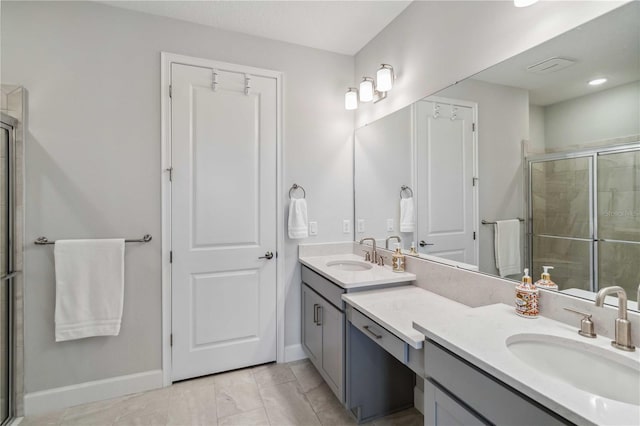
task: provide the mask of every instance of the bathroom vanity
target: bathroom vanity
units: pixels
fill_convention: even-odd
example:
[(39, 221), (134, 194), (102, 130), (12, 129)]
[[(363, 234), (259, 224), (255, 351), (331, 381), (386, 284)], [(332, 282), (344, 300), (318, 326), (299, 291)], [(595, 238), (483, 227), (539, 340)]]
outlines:
[(408, 273), (393, 273), (389, 268), (362, 261), (362, 257), (349, 253), (344, 253), (339, 255), (299, 257), (302, 264), (302, 346), (304, 351), (334, 393), (343, 404), (346, 400), (346, 319), (345, 302), (341, 299), (342, 295), (367, 290), (409, 285), (416, 275)]

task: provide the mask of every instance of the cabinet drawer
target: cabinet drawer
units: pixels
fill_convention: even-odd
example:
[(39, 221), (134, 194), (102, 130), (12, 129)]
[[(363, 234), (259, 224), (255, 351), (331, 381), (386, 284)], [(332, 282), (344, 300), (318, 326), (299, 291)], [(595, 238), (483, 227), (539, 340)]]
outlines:
[(433, 342), (427, 340), (424, 345), (425, 355), (425, 374), (427, 379), (434, 381), (491, 423), (499, 425), (552, 425), (571, 424), (565, 420), (514, 389), (510, 388)]
[(339, 309), (344, 310), (344, 303), (341, 298), (342, 294), (346, 292), (344, 289), (334, 284), (330, 281), (306, 267), (307, 266), (302, 266), (302, 281), (314, 290), (328, 301)]
[(408, 345), (403, 341), (369, 318), (350, 306), (348, 309), (349, 321), (364, 334), (383, 348), (401, 362), (406, 364), (408, 361)]

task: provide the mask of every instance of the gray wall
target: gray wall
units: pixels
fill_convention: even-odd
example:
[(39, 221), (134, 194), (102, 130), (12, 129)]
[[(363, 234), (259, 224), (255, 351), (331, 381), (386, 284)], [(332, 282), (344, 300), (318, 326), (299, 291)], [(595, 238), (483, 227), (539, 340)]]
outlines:
[(371, 76), (382, 62), (392, 64), (397, 71), (397, 79), (394, 88), (385, 101), (375, 104), (363, 104), (357, 112), (357, 122), (359, 126), (395, 111), (467, 77), (588, 21), (625, 3), (625, 1), (554, 1), (540, 2), (528, 8), (515, 8), (512, 1), (415, 1), (356, 55), (354, 78), (358, 81), (365, 75)]
[[(152, 244), (127, 246), (124, 318), (120, 336), (92, 338), (54, 344), (54, 277), (52, 248), (26, 244), (25, 271), (26, 284), (25, 309), (26, 393), (161, 368), (161, 329), (160, 52), (164, 51), (284, 71), (284, 190), (296, 181), (306, 187), (310, 218), (319, 222), (319, 235), (306, 242), (350, 240), (352, 235), (342, 234), (342, 219), (352, 217), (352, 147), (353, 113), (344, 110), (343, 99), (344, 88), (352, 84), (354, 58), (105, 6), (90, 2), (2, 2), (2, 82), (24, 84), (30, 95), (30, 122), (26, 153), (26, 242), (44, 234), (48, 238), (135, 237), (150, 232), (154, 237)], [(300, 342), (299, 268), (297, 264), (297, 242), (288, 241), (285, 248), (286, 304), (286, 345), (294, 345)]]
[[(468, 79), (435, 94), (436, 96), (469, 101), (478, 103), (478, 154), (479, 176), (479, 209), (480, 219), (491, 220), (524, 217), (524, 207), (521, 141), (528, 138), (529, 128), (529, 103), (528, 92), (522, 89)], [(495, 261), (493, 226), (480, 225), (479, 238), (480, 262), (479, 266), (481, 271), (496, 274)], [(524, 239), (524, 225), (520, 236)]]
[(640, 134), (640, 81), (631, 83), (550, 105), (544, 108), (545, 144), (548, 151), (555, 151), (579, 147), (613, 139), (626, 137)]

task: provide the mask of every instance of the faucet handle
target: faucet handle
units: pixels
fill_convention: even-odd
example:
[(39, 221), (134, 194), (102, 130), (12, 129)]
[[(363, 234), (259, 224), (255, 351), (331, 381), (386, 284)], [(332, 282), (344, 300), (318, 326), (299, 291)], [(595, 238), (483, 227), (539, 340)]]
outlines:
[(569, 308), (563, 308), (570, 312), (577, 314), (584, 316), (583, 317), (580, 324), (580, 330), (577, 332), (584, 337), (593, 338), (597, 336), (594, 330), (594, 324), (591, 320), (593, 314), (586, 313)]
[(365, 261), (370, 262), (371, 260), (371, 253), (367, 250), (362, 250), (364, 253), (364, 257)]
[(384, 256), (380, 255), (378, 255), (377, 265), (382, 266), (384, 266), (384, 263), (385, 259), (388, 259)]

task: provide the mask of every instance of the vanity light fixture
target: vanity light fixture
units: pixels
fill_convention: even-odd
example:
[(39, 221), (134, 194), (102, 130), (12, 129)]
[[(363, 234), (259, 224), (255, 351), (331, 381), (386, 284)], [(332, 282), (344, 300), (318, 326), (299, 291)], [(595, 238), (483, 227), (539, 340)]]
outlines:
[(394, 70), (392, 66), (388, 64), (381, 64), (380, 68), (377, 70), (376, 77), (376, 90), (380, 92), (386, 92), (392, 89), (394, 80)]
[(373, 100), (374, 96), (374, 82), (373, 78), (369, 77), (364, 77), (360, 83), (359, 88), (359, 98), (360, 102), (369, 102)]
[(516, 8), (517, 7), (521, 8), (530, 6), (538, 2), (538, 0), (514, 0), (514, 4)]
[(356, 88), (350, 87), (347, 91), (345, 95), (345, 109), (348, 110), (354, 110), (358, 108), (358, 91)]
[(345, 95), (345, 110), (354, 110), (358, 108), (360, 102), (372, 102), (376, 103), (386, 98), (388, 91), (392, 89), (395, 78), (394, 70), (392, 66), (388, 64), (382, 64), (377, 71), (375, 80), (370, 77), (363, 77), (359, 85), (359, 90), (350, 86)]
[(589, 85), (593, 86), (597, 86), (605, 83), (608, 80), (605, 78), (597, 78), (588, 82)]

